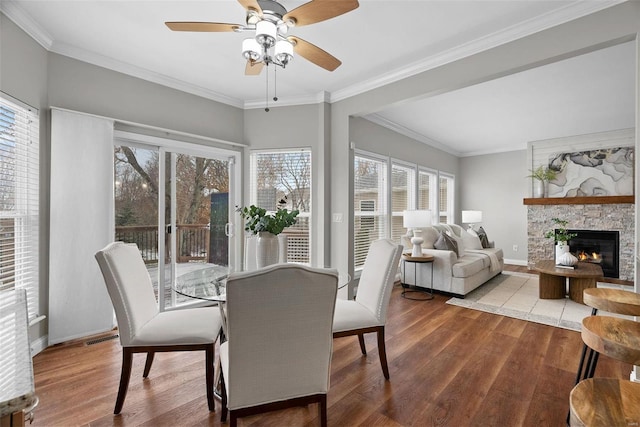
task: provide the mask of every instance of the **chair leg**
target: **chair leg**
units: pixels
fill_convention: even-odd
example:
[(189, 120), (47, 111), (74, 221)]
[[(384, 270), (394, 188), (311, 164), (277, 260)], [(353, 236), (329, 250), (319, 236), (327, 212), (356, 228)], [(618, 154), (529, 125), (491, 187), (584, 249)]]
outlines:
[(214, 368), (215, 348), (213, 344), (205, 350), (206, 358), (205, 356), (206, 370), (206, 389), (209, 411), (215, 412), (214, 389)]
[(377, 336), (379, 357), (381, 364), (384, 376), (388, 381), (390, 377), (387, 363), (385, 341), (384, 326), (380, 326), (377, 331)]
[(222, 423), (226, 422), (227, 418), (227, 414), (228, 410), (227, 405), (227, 398), (226, 387), (224, 379), (224, 377), (221, 373), (220, 377), (221, 395), (221, 407), (222, 405), (221, 414), (221, 421)]
[(155, 353), (154, 351), (149, 351), (148, 353), (147, 351), (147, 356), (143, 373), (143, 378), (147, 378), (149, 374), (152, 364), (154, 359)]
[(360, 333), (359, 335), (358, 333), (358, 338), (362, 354), (365, 355), (366, 355), (366, 349), (364, 337), (364, 334)]
[(321, 427), (327, 427), (328, 418), (327, 415), (327, 399), (326, 395), (323, 395), (319, 403), (319, 414), (321, 425)]
[(120, 381), (119, 388), (117, 396), (116, 403), (114, 410), (114, 414), (119, 414), (122, 409), (127, 392), (131, 372), (133, 352), (129, 348), (125, 347), (123, 349), (123, 355)]
[(237, 427), (237, 422), (238, 418), (236, 413), (234, 412), (236, 411), (230, 411), (230, 417), (229, 426), (232, 427)]

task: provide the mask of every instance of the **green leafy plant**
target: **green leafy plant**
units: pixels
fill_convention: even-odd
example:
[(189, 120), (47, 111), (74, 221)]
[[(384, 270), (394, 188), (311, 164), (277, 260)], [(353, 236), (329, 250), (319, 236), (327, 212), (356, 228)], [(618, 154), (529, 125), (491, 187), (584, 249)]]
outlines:
[(547, 166), (540, 165), (536, 169), (530, 170), (531, 174), (526, 177), (528, 178), (532, 178), (543, 182), (547, 182), (551, 181), (555, 179), (557, 175), (556, 171), (552, 169)]
[(544, 237), (549, 238), (553, 238), (555, 242), (562, 242), (565, 244), (572, 238), (578, 235), (575, 233), (570, 233), (566, 227), (569, 221), (558, 218), (552, 218), (552, 220), (556, 226), (553, 230), (547, 231), (544, 235)]
[(240, 213), (241, 217), (245, 220), (245, 231), (255, 234), (259, 232), (269, 232), (275, 235), (281, 234), (284, 228), (294, 225), (297, 222), (298, 210), (289, 211), (285, 208), (278, 208), (273, 214), (262, 208), (252, 205), (248, 207), (236, 207), (236, 211)]

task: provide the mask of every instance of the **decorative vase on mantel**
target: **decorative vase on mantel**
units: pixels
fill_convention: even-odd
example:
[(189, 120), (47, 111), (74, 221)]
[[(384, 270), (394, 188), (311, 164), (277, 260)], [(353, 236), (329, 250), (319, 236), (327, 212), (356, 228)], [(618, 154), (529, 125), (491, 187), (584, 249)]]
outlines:
[(279, 257), (279, 247), (278, 236), (271, 233), (262, 231), (257, 233), (256, 244), (256, 267), (259, 268), (278, 263)]
[(541, 180), (534, 180), (533, 183), (533, 197), (536, 198), (541, 198), (546, 197), (546, 182)]

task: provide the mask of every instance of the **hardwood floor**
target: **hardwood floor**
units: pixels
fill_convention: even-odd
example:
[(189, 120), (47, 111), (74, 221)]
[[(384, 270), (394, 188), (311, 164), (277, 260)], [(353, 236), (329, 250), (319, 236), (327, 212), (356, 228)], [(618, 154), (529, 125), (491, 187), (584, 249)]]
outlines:
[[(449, 305), (447, 296), (437, 295), (430, 301), (415, 301), (402, 298), (397, 284), (392, 293), (386, 330), (387, 353), (391, 378), (385, 382), (379, 363), (374, 335), (367, 337), (368, 357), (361, 356), (356, 336), (335, 339), (328, 407), (329, 426), (564, 426), (568, 408), (568, 394), (572, 388), (582, 343), (580, 333)], [(158, 353), (148, 379), (143, 380), (144, 355), (135, 355), (129, 391), (121, 415), (113, 415), (121, 365), (121, 349), (117, 338), (90, 345), (78, 341), (48, 348), (34, 358), (36, 389), (41, 404), (36, 408), (34, 426), (110, 425), (125, 426), (163, 426), (220, 425), (220, 402), (216, 400), (216, 413), (209, 413), (206, 402), (203, 352)], [(240, 426), (317, 426), (318, 422), (316, 407), (304, 407), (240, 419)], [(595, 375), (628, 379), (632, 367), (602, 356)]]

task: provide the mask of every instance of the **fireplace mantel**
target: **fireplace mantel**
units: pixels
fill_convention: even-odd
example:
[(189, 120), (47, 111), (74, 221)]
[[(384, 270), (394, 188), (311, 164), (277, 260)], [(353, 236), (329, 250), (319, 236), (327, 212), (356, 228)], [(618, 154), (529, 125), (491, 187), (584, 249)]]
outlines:
[(631, 195), (632, 196), (600, 196), (578, 197), (568, 197), (546, 198), (523, 198), (523, 205), (559, 205), (582, 204), (617, 204), (624, 203), (635, 204), (635, 196)]

